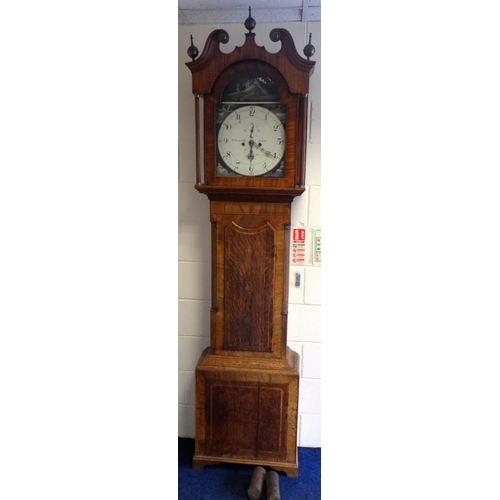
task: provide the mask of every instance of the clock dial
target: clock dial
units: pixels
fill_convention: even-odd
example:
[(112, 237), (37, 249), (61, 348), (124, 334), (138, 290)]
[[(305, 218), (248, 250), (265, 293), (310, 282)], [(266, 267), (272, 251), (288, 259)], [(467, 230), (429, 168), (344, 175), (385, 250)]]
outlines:
[(228, 114), (220, 126), (217, 141), (220, 158), (226, 167), (238, 175), (251, 177), (268, 174), (280, 166), (283, 160), (285, 151), (286, 133), (284, 125), (275, 113), (265, 107), (251, 104), (239, 107)]

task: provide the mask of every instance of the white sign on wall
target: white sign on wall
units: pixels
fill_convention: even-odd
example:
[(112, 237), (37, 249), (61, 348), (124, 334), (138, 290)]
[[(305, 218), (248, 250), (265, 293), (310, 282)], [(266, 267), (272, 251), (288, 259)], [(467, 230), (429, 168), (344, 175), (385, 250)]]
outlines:
[(321, 229), (315, 229), (314, 231), (313, 244), (313, 263), (321, 263)]

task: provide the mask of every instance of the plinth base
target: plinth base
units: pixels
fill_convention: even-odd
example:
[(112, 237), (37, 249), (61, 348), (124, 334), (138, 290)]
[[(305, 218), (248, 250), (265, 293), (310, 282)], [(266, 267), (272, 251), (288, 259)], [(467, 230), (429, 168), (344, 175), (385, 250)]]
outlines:
[(284, 472), (288, 477), (298, 477), (297, 423), (298, 415), (299, 357), (297, 353), (288, 349), (286, 359), (274, 359), (270, 361), (237, 359), (227, 356), (212, 356), (208, 348), (202, 355), (196, 369), (196, 425), (195, 454), (193, 460), (193, 468), (198, 469), (219, 463), (236, 463), (267, 467)]
[(295, 463), (283, 463), (272, 461), (262, 461), (238, 459), (231, 459), (223, 457), (205, 457), (207, 456), (200, 457), (196, 455), (193, 458), (193, 470), (202, 470), (205, 466), (216, 465), (222, 463), (233, 463), (246, 465), (268, 467), (277, 471), (284, 472), (289, 477), (298, 477), (298, 454)]

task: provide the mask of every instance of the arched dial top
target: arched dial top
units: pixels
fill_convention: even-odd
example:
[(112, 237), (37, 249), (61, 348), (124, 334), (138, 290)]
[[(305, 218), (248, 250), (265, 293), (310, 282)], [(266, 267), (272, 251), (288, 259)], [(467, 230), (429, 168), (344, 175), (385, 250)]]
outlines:
[(282, 48), (276, 53), (270, 53), (265, 48), (255, 43), (255, 33), (246, 33), (244, 46), (237, 47), (229, 54), (222, 52), (219, 47), (220, 42), (219, 37), (222, 30), (218, 29), (213, 31), (208, 37), (203, 52), (196, 60), (186, 63), (192, 73), (192, 90), (194, 94), (210, 94), (213, 83), (220, 71), (234, 63), (243, 60), (260, 60), (274, 65), (281, 73), (287, 82), (292, 93), (308, 93), (309, 79), (314, 67), (315, 63), (304, 58), (297, 52), (291, 35), (287, 30), (280, 28), (272, 31), (279, 31)]

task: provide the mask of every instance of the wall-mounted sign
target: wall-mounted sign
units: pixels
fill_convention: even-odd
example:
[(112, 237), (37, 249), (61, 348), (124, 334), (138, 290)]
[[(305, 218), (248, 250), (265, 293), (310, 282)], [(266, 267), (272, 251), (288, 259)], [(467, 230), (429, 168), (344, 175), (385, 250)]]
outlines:
[(302, 264), (305, 263), (306, 245), (305, 241), (306, 239), (306, 228), (300, 228), (298, 229), (293, 229), (292, 237), (292, 253), (291, 260), (292, 265)]
[(316, 229), (315, 231), (314, 229), (313, 246), (313, 263), (321, 263), (321, 229)]

